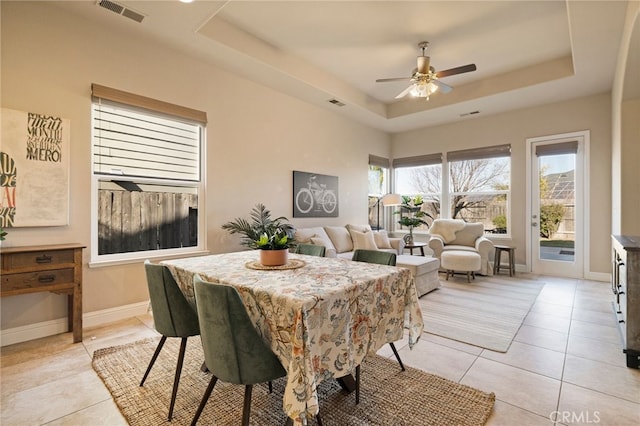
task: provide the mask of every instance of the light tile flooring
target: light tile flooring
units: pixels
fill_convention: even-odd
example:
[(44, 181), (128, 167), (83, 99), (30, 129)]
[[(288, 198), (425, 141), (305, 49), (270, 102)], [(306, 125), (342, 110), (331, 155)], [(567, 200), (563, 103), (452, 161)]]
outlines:
[[(404, 344), (396, 343), (405, 364), (496, 394), (496, 405), (487, 425), (571, 425), (575, 424), (624, 425), (640, 425), (640, 370), (627, 369), (610, 303), (612, 297), (607, 283), (546, 277), (537, 277), (546, 284), (507, 353), (498, 353), (428, 334), (411, 350)], [(127, 425), (108, 392), (90, 365), (93, 350), (138, 340), (155, 334), (150, 316), (143, 316), (100, 327), (84, 330), (84, 343), (72, 345), (69, 333), (4, 347), (1, 352), (1, 425)], [(386, 344), (380, 353), (389, 357), (393, 356)]]

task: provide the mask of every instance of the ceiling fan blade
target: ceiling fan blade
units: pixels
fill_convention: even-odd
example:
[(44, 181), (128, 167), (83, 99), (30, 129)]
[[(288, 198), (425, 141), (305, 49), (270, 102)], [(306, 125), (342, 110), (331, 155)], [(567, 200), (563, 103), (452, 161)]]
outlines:
[(402, 98), (408, 94), (413, 89), (414, 85), (413, 84), (411, 85), (405, 89), (395, 97), (395, 99), (399, 99)]
[(462, 66), (461, 66), (454, 68), (437, 72), (436, 75), (439, 78), (470, 72), (474, 71), (477, 69), (475, 64), (470, 64)]
[(435, 79), (431, 81), (431, 83), (437, 86), (439, 91), (444, 94), (451, 92), (454, 88), (438, 80)]
[(412, 78), (408, 77), (401, 77), (399, 78), (389, 78), (377, 79), (376, 82), (387, 82), (404, 81), (408, 81)]

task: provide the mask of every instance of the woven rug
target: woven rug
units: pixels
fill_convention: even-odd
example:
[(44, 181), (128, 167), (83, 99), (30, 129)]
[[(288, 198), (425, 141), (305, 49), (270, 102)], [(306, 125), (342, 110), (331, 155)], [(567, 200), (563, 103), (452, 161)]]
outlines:
[[(361, 369), (361, 401), (355, 406), (355, 395), (344, 392), (335, 380), (327, 380), (319, 385), (320, 412), (324, 426), (423, 425), (482, 425), (486, 423), (495, 401), (495, 396), (410, 367), (403, 373), (396, 362), (374, 355), (366, 360)], [(148, 339), (130, 344), (97, 350), (94, 354), (92, 365), (106, 385), (118, 406), (130, 425), (189, 425), (211, 376), (199, 370), (204, 359), (199, 337), (189, 338), (173, 419), (170, 423), (166, 420), (180, 339), (168, 339), (144, 386), (140, 388), (139, 383), (157, 344), (158, 339)], [(241, 422), (244, 387), (218, 382), (198, 422), (202, 425), (237, 425)], [(251, 426), (284, 425), (286, 417), (282, 409), (282, 395), (285, 385), (284, 378), (273, 382), (273, 393), (269, 394), (267, 384), (254, 385), (251, 408)]]
[(424, 319), (426, 332), (495, 351), (506, 352), (544, 285), (538, 281), (518, 278), (488, 277), (478, 276), (468, 284), (465, 278), (456, 277), (441, 281), (441, 287), (427, 294), (419, 300)]

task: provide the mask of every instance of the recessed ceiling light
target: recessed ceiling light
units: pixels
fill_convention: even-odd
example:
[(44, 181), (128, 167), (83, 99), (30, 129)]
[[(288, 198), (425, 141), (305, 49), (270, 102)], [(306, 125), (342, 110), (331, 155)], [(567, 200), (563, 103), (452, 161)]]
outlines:
[(192, 0), (179, 0), (180, 2), (185, 3), (190, 3), (194, 1)]

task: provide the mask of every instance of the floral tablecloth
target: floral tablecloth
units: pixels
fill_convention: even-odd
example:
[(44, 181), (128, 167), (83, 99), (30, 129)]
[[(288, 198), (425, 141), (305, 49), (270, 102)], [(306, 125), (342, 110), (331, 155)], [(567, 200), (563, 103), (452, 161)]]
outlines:
[(281, 361), (288, 374), (283, 403), (284, 410), (296, 425), (304, 424), (318, 412), (317, 385), (323, 380), (349, 375), (368, 353), (374, 353), (385, 344), (402, 339), (406, 319), (410, 348), (418, 341), (424, 326), (413, 279), (409, 269), (337, 259), (290, 254), (290, 259), (301, 259), (306, 263), (303, 267), (287, 270), (258, 270), (247, 268), (246, 263), (258, 261), (259, 252), (255, 251), (240, 252), (165, 261), (188, 300), (195, 307), (193, 276), (198, 274), (205, 280), (234, 286), (239, 291), (250, 317), (261, 334)]

